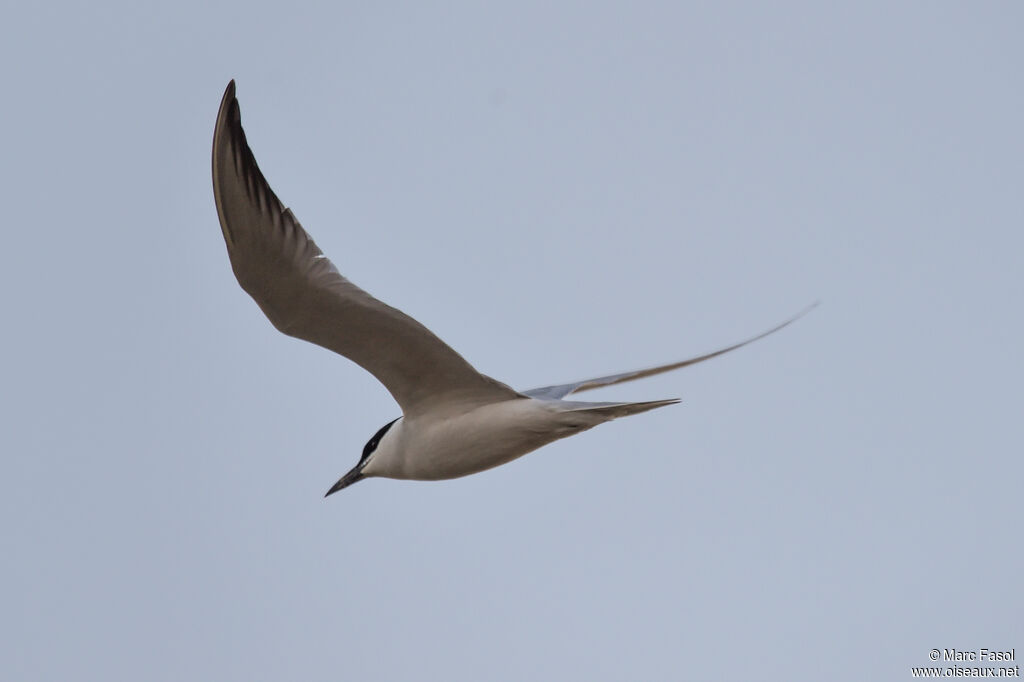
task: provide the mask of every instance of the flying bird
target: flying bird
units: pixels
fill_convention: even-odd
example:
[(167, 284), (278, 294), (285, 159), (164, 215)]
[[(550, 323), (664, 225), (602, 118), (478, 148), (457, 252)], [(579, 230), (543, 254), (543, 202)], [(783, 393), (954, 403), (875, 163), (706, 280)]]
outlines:
[(522, 391), (483, 374), (421, 323), (365, 292), (342, 275), (271, 189), (247, 144), (233, 80), (227, 85), (217, 117), (212, 148), (212, 177), (216, 205), (232, 268), (238, 281), (279, 331), (334, 351), (366, 369), (384, 385), (401, 408), (401, 416), (380, 428), (364, 446), (360, 460), (326, 492), (328, 496), (367, 477), (422, 480), (454, 479), (502, 465), (558, 439), (568, 437), (614, 419), (677, 403), (678, 398), (638, 402), (584, 402), (565, 399), (572, 394), (659, 374), (711, 359), (764, 337), (792, 323), (811, 308), (754, 337), (719, 350), (666, 365)]

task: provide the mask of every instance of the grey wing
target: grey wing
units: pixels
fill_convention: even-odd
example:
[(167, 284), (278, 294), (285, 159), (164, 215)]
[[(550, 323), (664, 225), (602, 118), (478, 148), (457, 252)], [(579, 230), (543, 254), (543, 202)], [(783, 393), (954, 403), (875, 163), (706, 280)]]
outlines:
[(819, 304), (814, 303), (796, 315), (776, 326), (756, 336), (713, 352), (672, 363), (655, 367), (579, 381), (571, 383), (537, 388), (521, 392), (525, 395), (536, 398), (561, 399), (568, 395), (605, 386), (631, 381), (678, 369), (705, 361), (745, 346), (784, 328), (806, 314)]
[(250, 294), (277, 329), (286, 334), (323, 346), (356, 362), (384, 384), (407, 416), (442, 401), (497, 401), (519, 396), (513, 389), (476, 371), (467, 361), (419, 322), (378, 300), (344, 278), (275, 195), (256, 164), (240, 122), (240, 113), (233, 80), (225, 91), (217, 119), (213, 142), (212, 165), (214, 194), (222, 230), (234, 272), (242, 288)]

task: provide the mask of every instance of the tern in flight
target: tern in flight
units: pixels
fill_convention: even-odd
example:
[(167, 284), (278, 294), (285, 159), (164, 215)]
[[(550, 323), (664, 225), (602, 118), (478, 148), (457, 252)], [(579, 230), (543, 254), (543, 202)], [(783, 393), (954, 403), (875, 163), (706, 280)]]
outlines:
[(564, 399), (574, 393), (646, 377), (698, 363), (742, 347), (787, 326), (810, 309), (750, 339), (710, 353), (661, 366), (520, 392), (482, 373), (422, 324), (357, 287), (342, 275), (273, 192), (256, 163), (241, 124), (233, 80), (226, 87), (217, 117), (212, 150), (213, 189), (220, 223), (235, 277), (279, 331), (334, 351), (366, 369), (384, 385), (401, 408), (402, 415), (379, 429), (364, 447), (358, 463), (326, 492), (328, 496), (367, 477), (424, 480), (454, 479), (502, 465), (558, 439), (568, 437), (614, 419), (677, 403), (678, 398), (640, 402), (583, 402)]

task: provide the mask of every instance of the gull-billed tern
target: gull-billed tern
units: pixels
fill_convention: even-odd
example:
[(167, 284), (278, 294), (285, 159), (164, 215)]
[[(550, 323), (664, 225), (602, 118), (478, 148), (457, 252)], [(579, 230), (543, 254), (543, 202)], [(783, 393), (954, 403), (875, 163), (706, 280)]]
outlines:
[(376, 299), (343, 277), (273, 192), (258, 167), (242, 129), (233, 80), (226, 87), (217, 117), (212, 150), (212, 174), (216, 205), (232, 268), (242, 288), (248, 292), (279, 331), (332, 350), (360, 365), (382, 383), (400, 406), (403, 415), (380, 428), (365, 446), (357, 464), (327, 491), (328, 496), (366, 477), (425, 480), (449, 479), (480, 472), (506, 463), (558, 439), (565, 438), (611, 420), (679, 402), (678, 398), (643, 402), (582, 402), (563, 399), (571, 394), (662, 373), (722, 355), (783, 328), (807, 312), (802, 313), (753, 338), (707, 354), (656, 367), (519, 392), (477, 371), (459, 354), (416, 320)]

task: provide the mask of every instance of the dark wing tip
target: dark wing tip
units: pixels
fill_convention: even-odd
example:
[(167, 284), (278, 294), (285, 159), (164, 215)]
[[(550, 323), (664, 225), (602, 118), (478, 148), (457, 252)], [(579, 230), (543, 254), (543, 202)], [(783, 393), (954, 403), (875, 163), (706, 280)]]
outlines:
[[(229, 82), (224, 92), (218, 114), (218, 125), (227, 119), (226, 113), (232, 108), (237, 111), (238, 106), (235, 94), (235, 82), (232, 78)], [(235, 116), (230, 117), (235, 119)]]
[(235, 241), (231, 221), (225, 211), (225, 192), (247, 197), (246, 201), (256, 207), (273, 207), (275, 213), (283, 212), (284, 208), (267, 183), (254, 158), (241, 123), (240, 105), (235, 95), (235, 82), (232, 78), (226, 87), (217, 116), (214, 134), (212, 156), (212, 170), (215, 199), (223, 233), (230, 250)]
[(227, 86), (223, 95), (218, 113), (217, 122), (217, 127), (220, 128), (230, 127), (234, 133), (234, 128), (240, 128), (241, 123), (240, 118), (240, 109), (236, 94), (235, 81), (232, 79)]
[(232, 239), (225, 217), (219, 187), (221, 176), (225, 171), (218, 166), (225, 164), (233, 155), (231, 151), (234, 128), (240, 129), (240, 113), (238, 104), (235, 94), (235, 82), (232, 78), (228, 84), (222, 97), (216, 119), (212, 150), (212, 170), (215, 200), (223, 234), (228, 245), (232, 244)]

